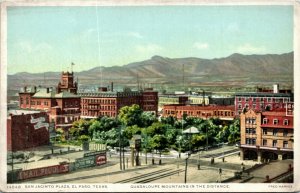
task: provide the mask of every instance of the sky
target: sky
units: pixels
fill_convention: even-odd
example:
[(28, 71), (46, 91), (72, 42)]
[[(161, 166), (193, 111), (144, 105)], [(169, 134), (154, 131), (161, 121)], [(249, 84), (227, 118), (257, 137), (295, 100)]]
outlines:
[(226, 57), (234, 53), (249, 54), (281, 54), (293, 51), (293, 7), (280, 5), (266, 6), (255, 6), (134, 6), (80, 7), (9, 7), (7, 13), (7, 24), (8, 74), (14, 74), (18, 72), (29, 72), (34, 73), (41, 72), (70, 70), (70, 64), (74, 62), (73, 71), (80, 71), (87, 70), (99, 66), (120, 66), (130, 63), (149, 59), (155, 55), (172, 58), (192, 57), (205, 58), (209, 59), (214, 58)]

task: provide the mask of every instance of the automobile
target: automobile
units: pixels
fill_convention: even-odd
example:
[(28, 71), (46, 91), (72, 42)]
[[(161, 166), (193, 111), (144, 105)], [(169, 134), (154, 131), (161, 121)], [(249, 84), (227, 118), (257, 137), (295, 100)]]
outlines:
[(240, 147), (240, 141), (238, 142), (236, 142), (235, 146), (238, 147)]

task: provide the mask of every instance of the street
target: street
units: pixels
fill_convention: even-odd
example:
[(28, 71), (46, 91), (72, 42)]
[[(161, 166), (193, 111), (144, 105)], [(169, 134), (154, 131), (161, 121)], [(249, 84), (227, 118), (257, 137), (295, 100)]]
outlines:
[[(185, 167), (185, 158), (183, 153), (180, 159), (176, 156), (168, 155), (162, 157), (162, 165), (158, 164), (160, 158), (156, 155), (154, 155), (155, 165), (151, 164), (152, 155), (148, 153), (147, 163), (146, 165), (144, 155), (140, 156), (141, 166), (131, 166), (129, 155), (126, 155), (125, 170), (120, 171), (120, 167), (118, 154), (113, 154), (108, 157), (108, 161), (105, 165), (83, 169), (69, 173), (52, 175), (48, 177), (30, 179), (18, 183), (100, 183), (184, 183)], [(251, 160), (245, 160), (241, 161), (238, 155), (238, 148), (234, 146), (225, 146), (193, 154), (188, 158), (187, 175), (186, 183), (213, 183), (221, 181), (234, 176), (234, 173), (241, 170), (241, 164), (242, 162), (246, 169), (253, 167), (257, 163)], [(66, 159), (73, 160), (76, 154), (82, 154), (82, 152), (78, 152), (67, 154), (52, 158), (52, 162), (48, 160), (48, 163), (53, 163), (56, 159), (61, 160)], [(253, 178), (252, 182), (261, 182), (264, 178), (260, 176), (257, 178)], [(280, 167), (280, 162), (273, 162), (277, 163), (277, 167)], [(212, 157), (214, 157), (214, 163), (211, 163)], [(275, 175), (280, 174), (281, 170), (274, 174)], [(218, 173), (220, 168), (222, 169), (222, 173)], [(259, 174), (258, 170), (255, 175)], [(285, 163), (290, 163), (285, 160)], [(26, 163), (28, 168), (29, 163)], [(35, 166), (38, 165), (36, 161)], [(266, 173), (265, 169), (263, 173)], [(200, 168), (199, 171), (198, 164)]]

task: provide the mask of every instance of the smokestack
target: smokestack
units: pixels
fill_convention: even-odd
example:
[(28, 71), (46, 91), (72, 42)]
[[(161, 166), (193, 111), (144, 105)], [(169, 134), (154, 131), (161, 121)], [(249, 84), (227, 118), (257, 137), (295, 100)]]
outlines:
[(273, 93), (279, 93), (279, 84), (274, 84), (273, 87)]
[(46, 91), (47, 89), (47, 93), (49, 93), (49, 88), (47, 86)]
[(24, 90), (25, 94), (27, 91), (27, 87), (25, 85)]
[(35, 87), (34, 85), (34, 93), (36, 93), (37, 89), (36, 85)]
[(114, 86), (112, 81), (111, 84), (111, 90), (113, 93), (113, 86)]

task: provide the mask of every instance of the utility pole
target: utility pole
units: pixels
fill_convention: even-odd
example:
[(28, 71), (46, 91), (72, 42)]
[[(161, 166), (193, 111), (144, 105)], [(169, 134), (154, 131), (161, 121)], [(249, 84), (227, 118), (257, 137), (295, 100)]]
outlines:
[(183, 89), (185, 93), (185, 81), (184, 83), (185, 79), (185, 75), (184, 72), (185, 64), (182, 64), (182, 82), (183, 86), (182, 84), (183, 88)]
[[(126, 152), (124, 151), (124, 144), (122, 143), (122, 151), (123, 151), (123, 170), (125, 170), (125, 153), (124, 152)], [(123, 141), (122, 141), (123, 142)]]
[(119, 152), (120, 166), (120, 170), (122, 170), (122, 161), (121, 148), (121, 127), (118, 128), (120, 128), (119, 131)]
[(189, 157), (185, 159), (185, 174), (184, 183), (187, 183), (187, 171), (188, 159)]

